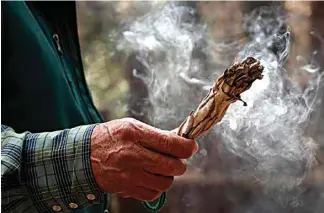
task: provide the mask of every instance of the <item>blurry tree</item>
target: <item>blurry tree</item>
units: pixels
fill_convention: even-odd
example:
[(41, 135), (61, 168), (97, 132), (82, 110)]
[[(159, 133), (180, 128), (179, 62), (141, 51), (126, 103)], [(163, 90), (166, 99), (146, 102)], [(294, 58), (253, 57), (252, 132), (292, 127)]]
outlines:
[(96, 105), (107, 120), (128, 116), (128, 111), (127, 100), (129, 96), (129, 87), (130, 79), (126, 75), (125, 71), (127, 56), (116, 51), (116, 41), (114, 37), (124, 26), (135, 18), (146, 13), (156, 6), (165, 1), (158, 1), (144, 2), (138, 1), (78, 1), (77, 4), (79, 33), (81, 49), (84, 65), (86, 77)]
[(92, 92), (95, 104), (99, 109), (107, 121), (108, 120), (125, 116), (125, 107), (123, 103), (128, 91), (128, 84), (124, 76), (122, 58), (118, 57), (114, 55), (114, 45), (109, 36), (111, 32), (119, 26), (120, 22), (117, 15), (118, 14), (117, 7), (119, 2), (102, 2), (82, 1), (77, 2), (78, 18), (79, 31), (81, 47), (86, 76), (89, 86)]

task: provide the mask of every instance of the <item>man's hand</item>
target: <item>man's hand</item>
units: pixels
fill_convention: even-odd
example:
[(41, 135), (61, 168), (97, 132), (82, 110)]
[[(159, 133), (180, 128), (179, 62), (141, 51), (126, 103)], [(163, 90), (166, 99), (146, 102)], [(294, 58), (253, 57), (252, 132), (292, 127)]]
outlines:
[(183, 175), (187, 166), (185, 160), (194, 154), (198, 149), (197, 143), (193, 140), (183, 138), (169, 131), (163, 131), (131, 118), (126, 118), (101, 124), (95, 127), (91, 137), (91, 160), (93, 171), (96, 181), (101, 189), (105, 192), (117, 194), (123, 197), (131, 197), (145, 201), (151, 201), (159, 197), (163, 192), (168, 190), (172, 183), (175, 176)]

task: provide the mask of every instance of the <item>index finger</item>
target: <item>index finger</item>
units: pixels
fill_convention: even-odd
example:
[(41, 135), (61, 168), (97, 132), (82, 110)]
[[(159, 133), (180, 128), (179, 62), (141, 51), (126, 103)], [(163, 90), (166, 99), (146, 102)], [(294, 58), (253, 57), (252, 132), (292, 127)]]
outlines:
[(138, 137), (140, 144), (146, 148), (151, 149), (155, 151), (170, 155), (175, 157), (185, 159), (190, 157), (197, 152), (198, 148), (198, 144), (194, 140), (181, 137), (172, 132), (159, 129), (143, 123), (139, 126)]

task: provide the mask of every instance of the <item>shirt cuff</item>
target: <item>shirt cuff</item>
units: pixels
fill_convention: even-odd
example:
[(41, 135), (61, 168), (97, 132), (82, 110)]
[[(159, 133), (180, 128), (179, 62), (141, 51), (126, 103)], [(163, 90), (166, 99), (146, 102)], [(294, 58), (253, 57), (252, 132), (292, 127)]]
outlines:
[(97, 125), (86, 125), (70, 129), (59, 131), (46, 133), (32, 134), (28, 134), (26, 139), (24, 152), (26, 183), (30, 192), (31, 198), (36, 207), (39, 212), (56, 212), (60, 211), (65, 212), (89, 207), (103, 202), (103, 195), (95, 181), (92, 170), (90, 158), (91, 145), (90, 140), (93, 129)]

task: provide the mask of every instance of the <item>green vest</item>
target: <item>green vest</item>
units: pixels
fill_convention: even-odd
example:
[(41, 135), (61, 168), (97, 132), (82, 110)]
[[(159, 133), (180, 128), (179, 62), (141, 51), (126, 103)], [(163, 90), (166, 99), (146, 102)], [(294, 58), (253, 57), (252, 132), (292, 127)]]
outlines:
[[(2, 101), (1, 105), (2, 123), (11, 127), (17, 132), (29, 131), (38, 132), (60, 130), (86, 124), (102, 122), (102, 118), (93, 103), (90, 92), (86, 84), (81, 57), (77, 30), (76, 11), (75, 2), (15, 2), (2, 2), (2, 37), (2, 65), (1, 69), (2, 85)], [(104, 211), (104, 203), (85, 210), (79, 210), (78, 213), (96, 213)]]

